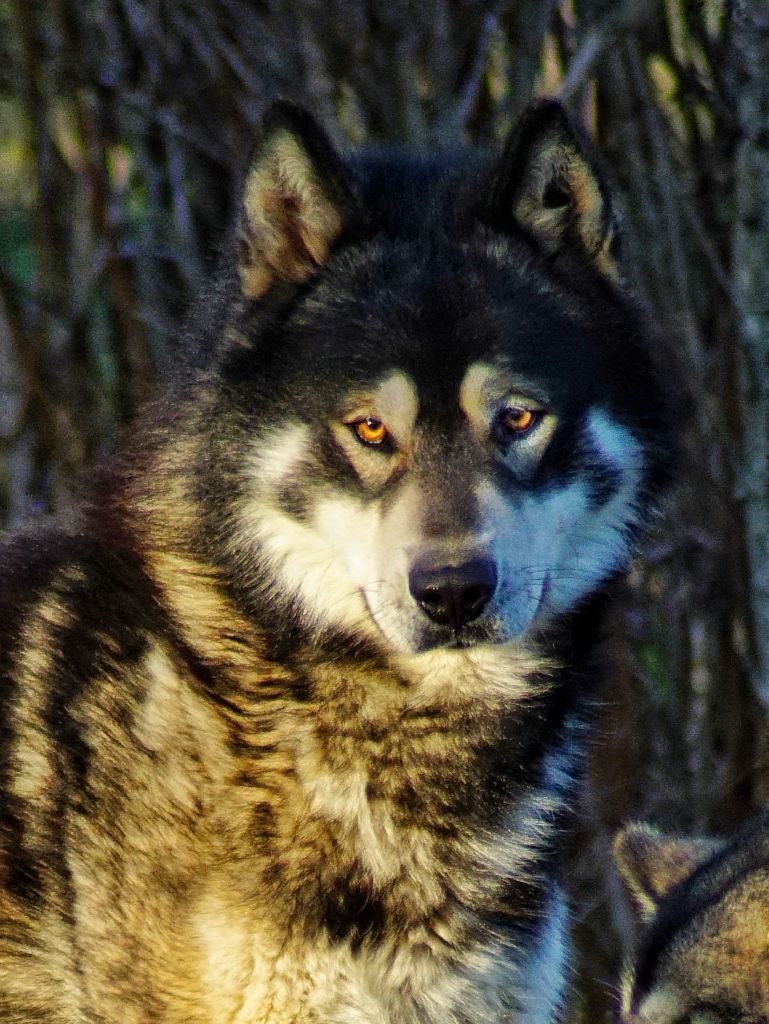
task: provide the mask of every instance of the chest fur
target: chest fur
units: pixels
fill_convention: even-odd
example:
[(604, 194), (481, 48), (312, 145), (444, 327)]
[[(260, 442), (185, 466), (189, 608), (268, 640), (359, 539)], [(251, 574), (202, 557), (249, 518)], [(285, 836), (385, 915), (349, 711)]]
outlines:
[(286, 919), (302, 918), (305, 932), (320, 924), (337, 938), (373, 941), (383, 929), (423, 926), (426, 921), (441, 931), (454, 903), (475, 909), (494, 902), (495, 893), (520, 873), (528, 853), (522, 840), (531, 816), (543, 818), (547, 796), (532, 777), (517, 779), (508, 762), (516, 750), (505, 750), (503, 724), (474, 723), (470, 717), (432, 708), (429, 714), (379, 709), (377, 717), (341, 710), (336, 701), (333, 715), (318, 706), (285, 722), (282, 737), (272, 728), (272, 750), (260, 756), (250, 778), (250, 842), (264, 854), (265, 878), (277, 879), (269, 898), (277, 903), (288, 900)]
[[(156, 651), (144, 662), (150, 685), (119, 743), (93, 743), (105, 765), (99, 777), (121, 780), (121, 830), (115, 834), (110, 788), (97, 802), (105, 822), (81, 837), (81, 848), (107, 851), (136, 889), (83, 865), (88, 891), (99, 892), (99, 905), (80, 925), (83, 940), (96, 949), (103, 944), (102, 920), (113, 922), (138, 945), (118, 943), (114, 952), (133, 984), (141, 969), (163, 1024), (247, 1024), (321, 1021), (325, 1024), (405, 1024), (414, 1020), (452, 1022), (508, 1020), (502, 1009), (516, 980), (515, 928), (545, 901), (540, 858), (550, 846), (558, 800), (541, 762), (525, 754), (527, 715), (475, 702), (421, 699), (362, 669), (313, 680), (314, 700), (289, 700), (290, 679), (239, 676), (240, 690), (215, 701)], [(93, 987), (111, 1001), (114, 984), (95, 961)], [(113, 894), (116, 884), (125, 896), (116, 904)]]
[(382, 728), (349, 720), (328, 732), (317, 711), (311, 723), (296, 721), (290, 733), (294, 767), (270, 802), (261, 790), (257, 801), (259, 869), (246, 872), (233, 860), (207, 893), (195, 922), (207, 972), (206, 991), (219, 991), (218, 1005), (232, 1005), (231, 1020), (251, 1024), (261, 1020), (363, 1022), (508, 1020), (504, 1007), (520, 970), (506, 925), (526, 902), (532, 910), (540, 900), (534, 869), (548, 842), (557, 800), (545, 787), (521, 784), (501, 808), (479, 790), (479, 757), (488, 769), (490, 753), (459, 725), (420, 714)]
[(428, 945), (405, 942), (358, 949), (326, 939), (309, 940), (296, 934), (277, 945), (267, 930), (246, 929), (220, 907), (209, 903), (200, 936), (207, 955), (203, 961), (202, 988), (212, 1024), (296, 1024), (316, 1021), (325, 1024), (406, 1024), (415, 1020), (445, 1024), (514, 1020), (512, 991), (516, 981), (520, 993), (524, 967), (513, 960), (500, 942), (478, 941), (460, 949), (445, 945), (442, 953)]

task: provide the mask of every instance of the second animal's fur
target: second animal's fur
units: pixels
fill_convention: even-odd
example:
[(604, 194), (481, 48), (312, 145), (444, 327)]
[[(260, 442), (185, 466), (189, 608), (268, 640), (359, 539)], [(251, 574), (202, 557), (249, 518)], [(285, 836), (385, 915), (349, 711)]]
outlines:
[(188, 342), (195, 356), (170, 398), (146, 414), (75, 520), (11, 540), (2, 551), (0, 590), (0, 1019), (6, 1024), (449, 1024), (550, 1021), (563, 996), (566, 952), (558, 860), (597, 678), (594, 653), (607, 583), (625, 569), (667, 473), (669, 430), (643, 320), (620, 284), (613, 210), (607, 191), (559, 107), (545, 103), (529, 110), (501, 156), (410, 157), (383, 151), (342, 160), (306, 113), (283, 104), (270, 112), (246, 184), (232, 258), (196, 310)]
[(634, 963), (627, 969), (623, 985), (621, 1024), (765, 1024), (769, 1019), (769, 814), (765, 814), (728, 840), (664, 836), (646, 825), (629, 825), (618, 837), (615, 848), (618, 864), (647, 924)]

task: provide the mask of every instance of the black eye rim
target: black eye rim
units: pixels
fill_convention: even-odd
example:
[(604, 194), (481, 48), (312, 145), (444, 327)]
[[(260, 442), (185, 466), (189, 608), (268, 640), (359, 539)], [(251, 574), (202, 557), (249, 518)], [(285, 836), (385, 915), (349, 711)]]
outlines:
[[(370, 415), (368, 416), (359, 416), (350, 421), (346, 424), (351, 431), (357, 442), (367, 449), (375, 450), (386, 453), (392, 453), (395, 448), (390, 431), (386, 427), (382, 420), (375, 416)], [(361, 436), (358, 429), (361, 424), (370, 424), (372, 423), (379, 425), (384, 428), (384, 434), (380, 440), (367, 440)]]
[[(521, 441), (531, 436), (538, 429), (548, 412), (544, 409), (528, 406), (524, 404), (509, 404), (500, 409), (495, 416), (493, 430), (496, 436), (508, 442), (514, 442)], [(506, 417), (516, 413), (528, 413), (532, 415), (532, 421), (523, 428), (510, 427), (505, 422)]]

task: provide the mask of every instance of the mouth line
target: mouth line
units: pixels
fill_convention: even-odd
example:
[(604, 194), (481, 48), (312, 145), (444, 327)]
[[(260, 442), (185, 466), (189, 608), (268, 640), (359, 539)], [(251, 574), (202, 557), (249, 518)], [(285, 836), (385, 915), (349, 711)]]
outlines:
[(434, 636), (427, 641), (428, 646), (426, 649), (465, 650), (486, 644), (494, 644), (499, 642), (488, 630), (477, 627), (473, 628), (474, 624), (470, 624), (469, 626), (458, 631), (454, 629), (442, 635)]
[(478, 646), (482, 641), (474, 641), (455, 635), (454, 641), (446, 645), (447, 649), (456, 650), (463, 650), (468, 649), (471, 647)]

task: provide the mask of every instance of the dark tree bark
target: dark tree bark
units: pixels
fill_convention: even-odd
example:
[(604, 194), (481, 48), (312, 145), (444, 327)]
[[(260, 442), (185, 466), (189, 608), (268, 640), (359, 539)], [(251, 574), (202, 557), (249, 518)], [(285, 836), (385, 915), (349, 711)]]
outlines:
[(737, 470), (737, 491), (745, 528), (751, 616), (751, 665), (754, 688), (765, 706), (769, 707), (769, 470), (769, 80), (763, 63), (769, 51), (769, 8), (759, 0), (735, 5), (732, 23), (729, 76), (730, 94), (737, 119), (737, 140), (734, 156), (734, 187), (735, 211), (732, 241), (733, 251), (732, 283), (739, 345), (739, 402), (742, 429)]

